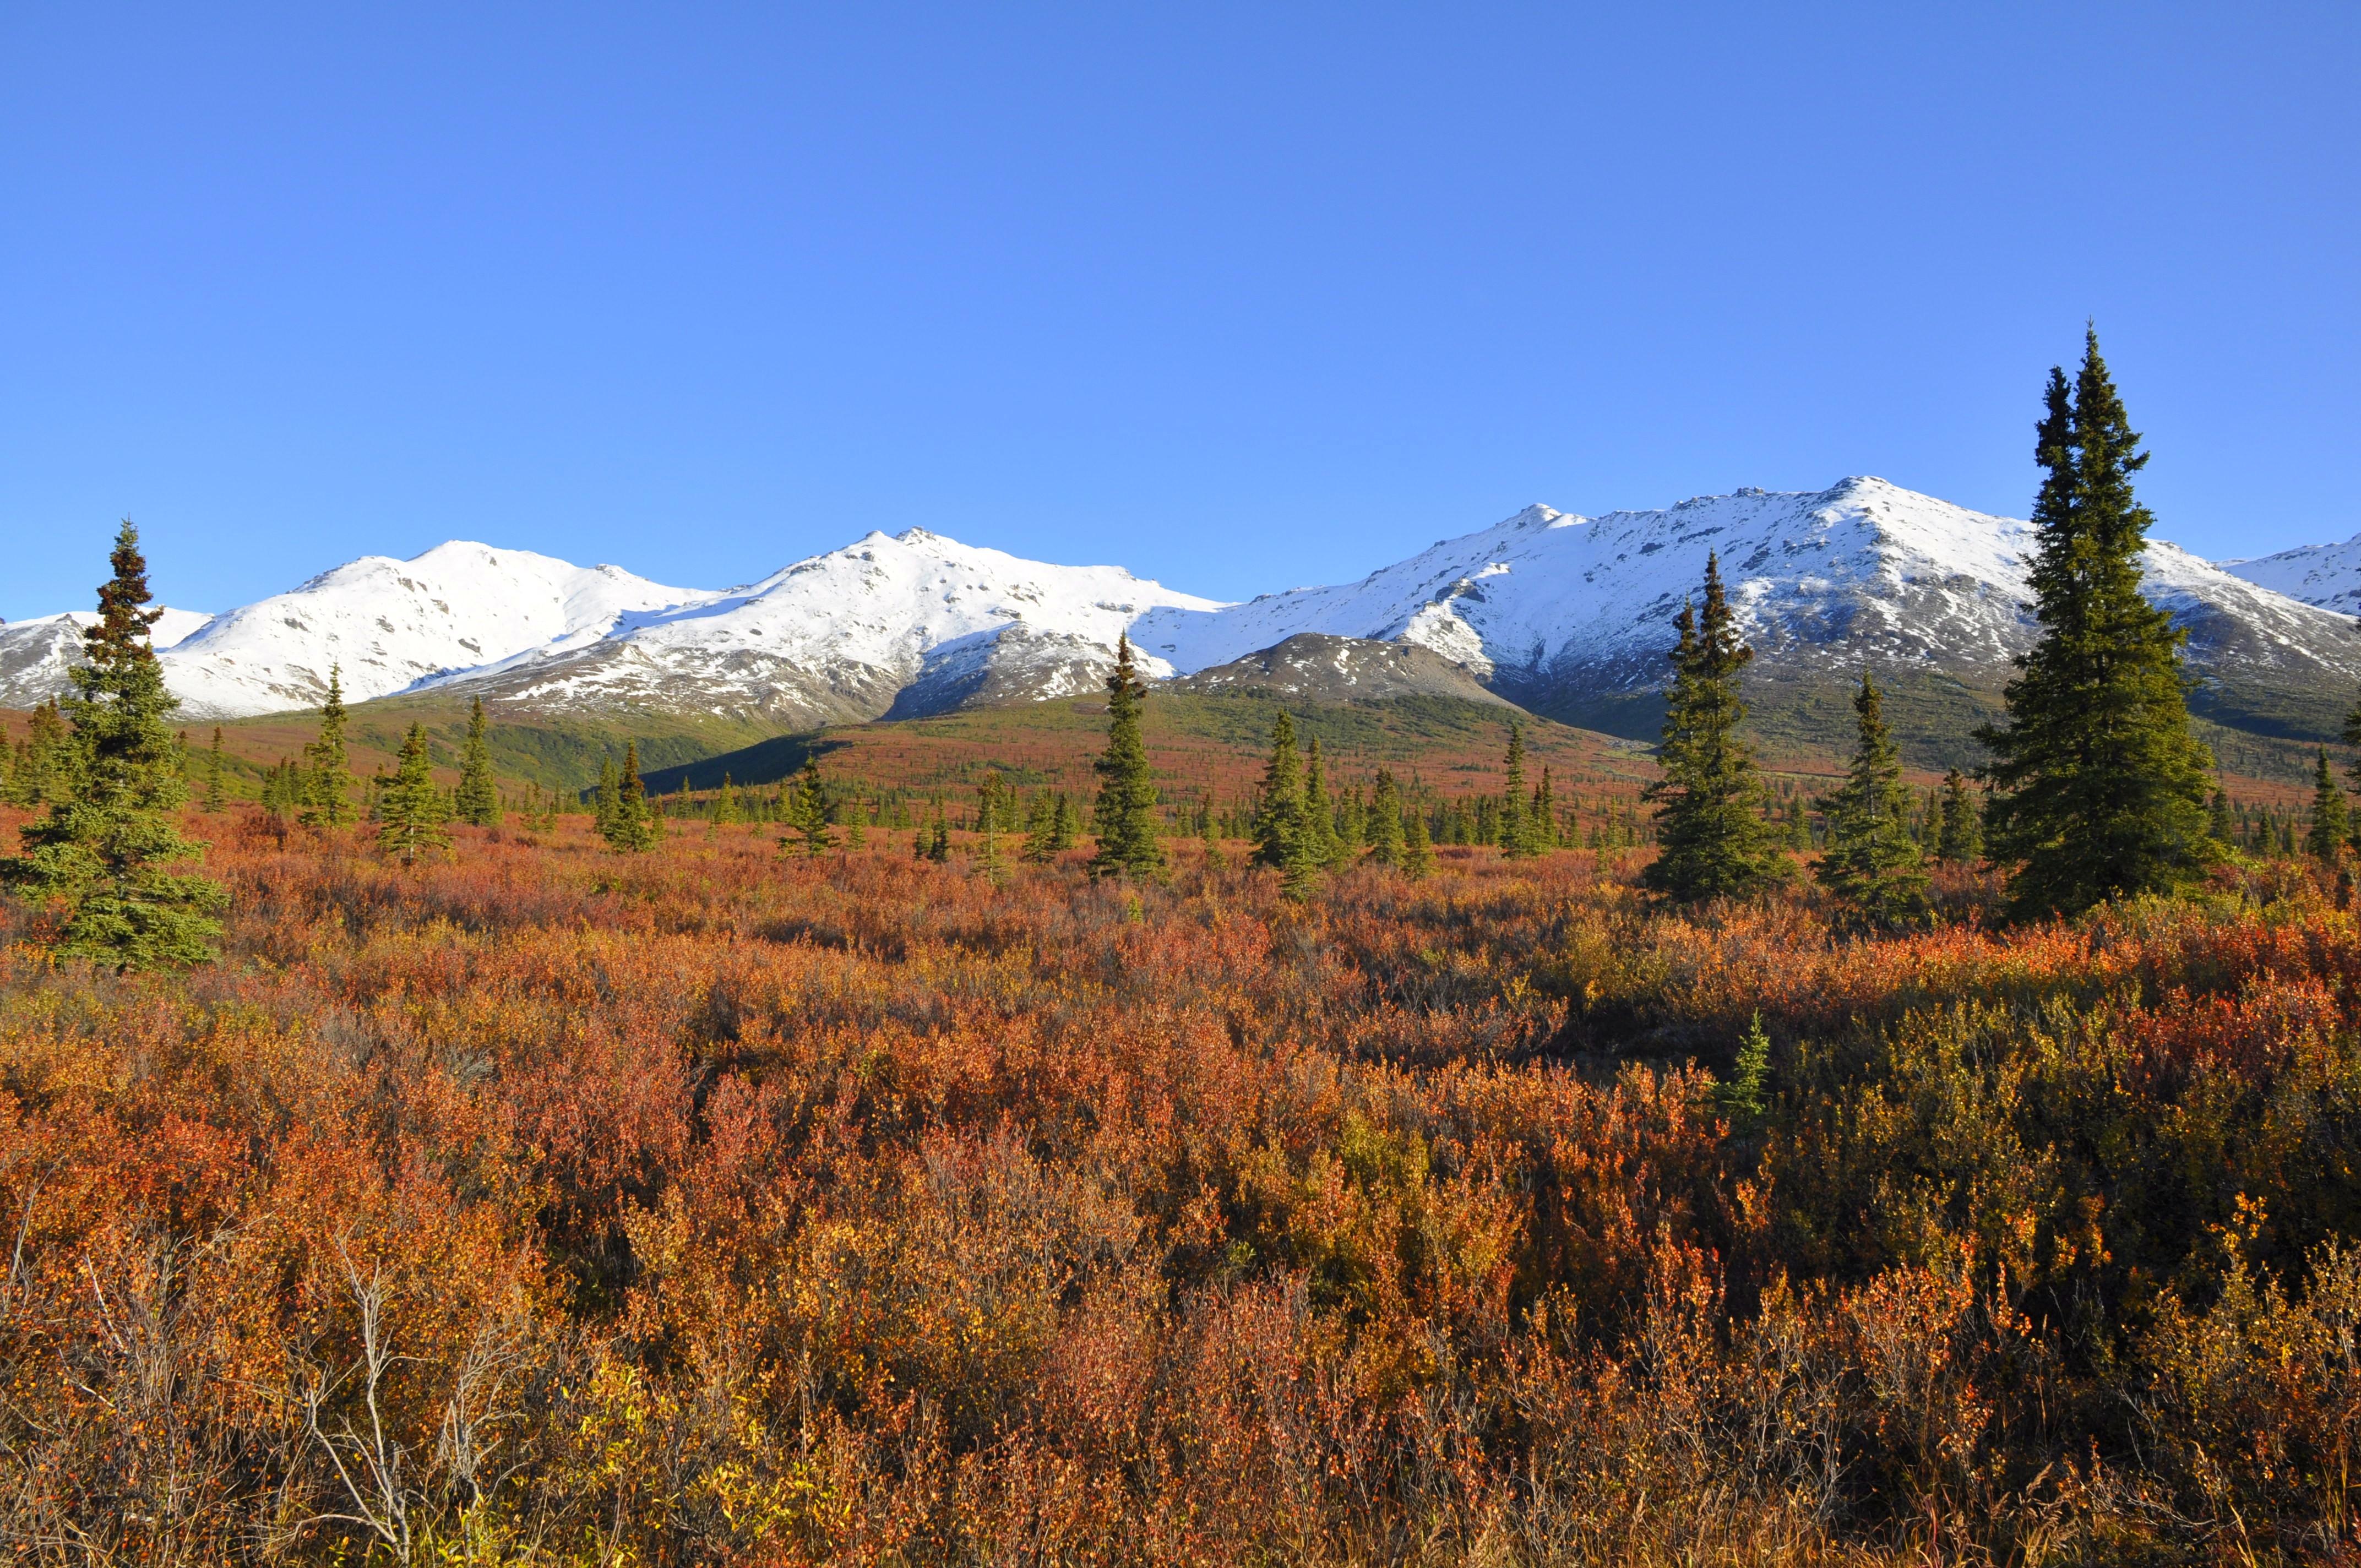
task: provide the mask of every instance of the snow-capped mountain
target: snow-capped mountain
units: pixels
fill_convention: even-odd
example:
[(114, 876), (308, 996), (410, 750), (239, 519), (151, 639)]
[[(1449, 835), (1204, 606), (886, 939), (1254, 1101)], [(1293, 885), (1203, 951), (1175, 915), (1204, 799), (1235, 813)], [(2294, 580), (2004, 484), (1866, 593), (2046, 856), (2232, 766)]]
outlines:
[[(1717, 553), (1741, 628), (1759, 656), (1749, 673), (1759, 712), (1786, 700), (1780, 686), (1826, 688), (1868, 665), (1884, 681), (1930, 679), (1960, 696), (1959, 712), (1983, 709), (2034, 635), (2026, 572), (2035, 542), (2029, 522), (1979, 513), (1870, 477), (1855, 477), (1817, 493), (1742, 490), (1658, 510), (1580, 518), (1539, 506), (1345, 585), (1293, 590), (1208, 612), (1154, 611), (1132, 630), (1139, 644), (1186, 670), (1223, 662), (1303, 631), (1420, 643), (1477, 672), (1491, 688), (1542, 712), (1612, 729), (1644, 727), (1647, 700), (1661, 687), (1680, 605), (1698, 591), (1708, 552)], [(2227, 719), (2288, 719), (2272, 696), (2361, 678), (2361, 640), (2350, 620), (2245, 581), (2159, 541), (2145, 558), (2148, 594), (2191, 630), (2190, 662), (2209, 683), (2200, 697)]]
[(2256, 558), (2222, 563), (2224, 571), (2304, 602), (2349, 615), (2361, 614), (2361, 534), (2342, 543), (2302, 546)]
[(451, 673), (479, 667), (524, 652), (577, 647), (627, 628), (637, 618), (708, 602), (713, 594), (658, 585), (611, 565), (582, 568), (552, 556), (450, 541), (407, 561), (368, 555), (316, 576), (295, 589), (221, 615), (163, 653), (167, 680), (191, 718), (222, 718), (313, 706), (324, 697), (332, 663), (348, 702), (390, 695)]
[[(767, 720), (785, 728), (938, 712), (972, 704), (1048, 698), (1096, 688), (1111, 666), (1117, 635), (1149, 609), (1209, 613), (1218, 603), (1169, 589), (1115, 566), (1064, 566), (1033, 562), (914, 528), (894, 536), (875, 531), (847, 547), (798, 562), (758, 582), (680, 611), (649, 618), (580, 649), (539, 649), (460, 678), (465, 685), (518, 704), (665, 708)], [(1143, 667), (1151, 677), (1171, 674), (1170, 664), (1152, 658)]]
[[(0, 707), (29, 707), (71, 689), (67, 671), (81, 661), (84, 630), (99, 619), (94, 612), (71, 611), (0, 624)], [(205, 613), (166, 608), (150, 630), (150, 644), (159, 650), (172, 648), (215, 619)]]
[[(1089, 692), (1104, 679), (1117, 635), (1127, 629), (1151, 677), (1222, 670), (1191, 689), (1442, 689), (1466, 678), (1541, 713), (1631, 735), (1652, 735), (1674, 618), (1716, 552), (1745, 635), (1757, 651), (1748, 686), (1760, 722), (1802, 740), (1840, 740), (1850, 719), (1843, 691), (1864, 665), (1876, 671), (1903, 735), (1963, 745), (2036, 632), (2026, 607), (2032, 528), (1864, 477), (1810, 493), (1750, 490), (1587, 519), (1538, 506), (1350, 582), (1221, 605), (1107, 566), (1060, 566), (965, 544), (921, 528), (875, 533), (724, 592), (667, 587), (618, 569), (454, 542), (405, 562), (370, 556), (219, 618), (181, 617), (159, 629), (168, 681), (200, 719), (313, 706), (337, 663), (350, 700), (432, 689), (481, 696), (515, 716), (586, 710), (667, 716), (775, 732)], [(2286, 566), (2301, 551), (2224, 570), (2158, 540), (2145, 556), (2148, 593), (2186, 628), (2199, 711), (2235, 726), (2280, 734), (2330, 734), (2361, 676), (2361, 633), (2351, 618), (2278, 591), (2279, 579), (2335, 599), (2329, 565)], [(63, 687), (82, 616), (0, 627), (0, 705), (25, 706)]]

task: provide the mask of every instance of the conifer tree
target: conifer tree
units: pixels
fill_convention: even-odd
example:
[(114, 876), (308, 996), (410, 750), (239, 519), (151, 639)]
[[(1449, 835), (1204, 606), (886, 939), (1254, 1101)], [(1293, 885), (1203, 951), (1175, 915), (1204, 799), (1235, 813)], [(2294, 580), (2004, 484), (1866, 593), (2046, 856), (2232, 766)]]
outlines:
[(1360, 785), (1356, 784), (1339, 799), (1336, 815), (1334, 847), (1331, 864), (1348, 868), (1360, 861), (1367, 847), (1367, 817)]
[(603, 762), (598, 800), (600, 832), (611, 849), (631, 854), (652, 849), (662, 840), (663, 828), (649, 807), (636, 751), (636, 740), (627, 740), (626, 755), (620, 769), (616, 770), (610, 758)]
[(1321, 740), (1314, 735), (1304, 753), (1304, 774), (1300, 821), (1306, 854), (1315, 867), (1326, 868), (1335, 864), (1336, 853), (1334, 809), (1326, 780)]
[(1964, 773), (1955, 766), (1946, 773), (1940, 800), (1935, 850), (1937, 860), (1952, 864), (1972, 863), (1982, 857), (1982, 812)]
[(448, 848), (449, 839), (441, 824), (439, 792), (433, 776), (427, 733), (422, 723), (413, 722), (405, 736), (395, 773), (378, 794), (379, 850), (409, 868), (421, 854)]
[(594, 829), (610, 843), (614, 843), (619, 828), (621, 795), (620, 773), (612, 756), (602, 756), (600, 773), (594, 795)]
[(480, 696), (473, 703), (462, 754), (461, 773), (454, 799), (457, 819), (475, 827), (488, 828), (500, 827), (503, 815), (489, 746), (487, 716)]
[(36, 706), (30, 714), (27, 736), (17, 755), (10, 796), (12, 804), (29, 807), (63, 801), (72, 791), (73, 750), (69, 729), (56, 697)]
[(1151, 774), (1141, 729), (1140, 710), (1148, 691), (1137, 677), (1128, 634), (1119, 634), (1116, 668), (1107, 680), (1109, 723), (1106, 751), (1094, 765), (1102, 782), (1096, 814), (1097, 848), (1089, 867), (1093, 875), (1156, 876), (1166, 867), (1156, 818), (1157, 791)]
[(2237, 828), (2230, 799), (2224, 789), (2218, 787), (2213, 793), (2209, 815), (2209, 832), (2213, 839), (2226, 849), (2236, 844)]
[(188, 793), (169, 718), (179, 703), (168, 691), (148, 636), (161, 611), (142, 609), (150, 599), (137, 529), (127, 520), (121, 526), (111, 558), (113, 576), (98, 591), (98, 621), (84, 631), (86, 663), (68, 672), (74, 689), (61, 706), (68, 730), (59, 764), (71, 788), (49, 795), (46, 818), (19, 828), (21, 856), (0, 861), (0, 880), (28, 899), (64, 906), (58, 950), (132, 970), (210, 960), (221, 927), (212, 916), (227, 901), (220, 885), (198, 873), (169, 869), (200, 859), (204, 846), (180, 834), (174, 816)]
[(1369, 845), (1368, 859), (1375, 864), (1390, 869), (1401, 866), (1404, 856), (1404, 839), (1401, 798), (1397, 782), (1389, 769), (1380, 768), (1376, 777), (1367, 815)]
[(796, 784), (787, 795), (785, 826), (788, 831), (778, 839), (782, 850), (798, 846), (807, 858), (818, 857), (834, 845), (834, 836), (829, 825), (825, 790), (816, 753), (807, 753)]
[(2337, 783), (2323, 748), (2317, 751), (2314, 796), (2311, 806), (2305, 845), (2308, 853), (2324, 862), (2334, 861), (2347, 841), (2350, 831), (2349, 816), (2342, 787)]
[(742, 818), (737, 794), (730, 773), (725, 772), (709, 819), (715, 825), (727, 827), (738, 825)]
[(949, 862), (951, 851), (951, 843), (949, 827), (942, 804), (937, 801), (930, 827), (921, 836), (925, 842), (925, 856), (931, 862), (940, 864)]
[(1059, 791), (1055, 800), (1053, 849), (1060, 851), (1073, 848), (1079, 841), (1082, 830), (1079, 807), (1068, 793)]
[(1271, 753), (1268, 760), (1253, 826), (1256, 847), (1253, 862), (1280, 871), (1283, 890), (1298, 899), (1308, 894), (1319, 865), (1314, 839), (1308, 820), (1312, 809), (1304, 787), (1308, 767), (1299, 755), (1292, 718), (1282, 708), (1274, 721)]
[(2206, 796), (2212, 758), (2190, 732), (2180, 649), (2185, 635), (2141, 595), (2140, 553), (2153, 517), (2134, 495), (2133, 477), (2147, 461), (2092, 334), (2071, 392), (2062, 368), (2052, 368), (2035, 452), (2045, 476), (2033, 510), (2038, 542), (2030, 576), (2041, 633), (2006, 689), (2006, 723), (1978, 731), (1995, 759), (1985, 771), (1995, 787), (1985, 827), (1992, 859), (2010, 868), (2011, 911), (2020, 916), (2079, 913), (2110, 898), (2172, 891), (2197, 877), (2212, 854)]
[(1764, 793), (1752, 749), (1738, 733), (1747, 712), (1739, 692), (1740, 673), (1753, 654), (1739, 639), (1714, 555), (1708, 554), (1702, 612), (1686, 602), (1675, 624), (1678, 634), (1659, 758), (1662, 776), (1648, 785), (1643, 796), (1655, 805), (1659, 855), (1642, 874), (1642, 884), (1685, 901), (1752, 894), (1783, 877), (1786, 865), (1773, 829), (1763, 816)]
[(1403, 874), (1412, 882), (1422, 880), (1433, 870), (1434, 859), (1425, 812), (1421, 808), (1413, 808), (1407, 816), (1402, 862)]
[(1530, 817), (1531, 839), (1536, 853), (1544, 852), (1557, 847), (1559, 840), (1557, 812), (1551, 771), (1545, 764), (1536, 789)]
[(1022, 858), (1032, 863), (1046, 863), (1055, 859), (1058, 850), (1057, 837), (1058, 799), (1051, 791), (1045, 789), (1035, 792), (1028, 805), (1027, 838), (1022, 851)]
[(205, 787), (201, 808), (208, 814), (218, 814), (224, 809), (225, 783), (223, 729), (217, 725), (213, 728), (207, 763)]
[(1291, 717), (1282, 708), (1275, 719), (1270, 751), (1257, 802), (1252, 827), (1255, 844), (1253, 863), (1268, 867), (1282, 867), (1298, 851), (1302, 836), (1302, 768)]
[(866, 850), (869, 814), (866, 803), (857, 796), (845, 802), (839, 817), (844, 830), (844, 843), (847, 850)]
[[(2340, 739), (2348, 746), (2361, 748), (2361, 703), (2356, 703), (2345, 718)], [(2347, 765), (2347, 775), (2353, 789), (2361, 794), (2361, 751), (2356, 751)], [(2354, 847), (2361, 852), (2361, 811), (2348, 812), (2348, 819), (2351, 824)]]
[(342, 696), (339, 667), (333, 663), (326, 695), (321, 711), (321, 725), (317, 740), (304, 748), (309, 766), (299, 820), (309, 826), (339, 828), (352, 824), (358, 815), (349, 796), (355, 782), (348, 762), (346, 740), (346, 711)]
[(1534, 853), (1524, 774), (1525, 745), (1521, 722), (1510, 720), (1504, 767), (1504, 786), (1497, 820), (1496, 841), (1505, 859), (1526, 859)]
[(1918, 916), (1925, 908), (1927, 879), (1918, 845), (1909, 832), (1910, 798), (1903, 781), (1898, 753), (1882, 713), (1882, 696), (1866, 672), (1856, 697), (1857, 747), (1845, 784), (1822, 804), (1828, 824), (1828, 844), (1816, 870), (1820, 882), (1872, 924), (1892, 926)]

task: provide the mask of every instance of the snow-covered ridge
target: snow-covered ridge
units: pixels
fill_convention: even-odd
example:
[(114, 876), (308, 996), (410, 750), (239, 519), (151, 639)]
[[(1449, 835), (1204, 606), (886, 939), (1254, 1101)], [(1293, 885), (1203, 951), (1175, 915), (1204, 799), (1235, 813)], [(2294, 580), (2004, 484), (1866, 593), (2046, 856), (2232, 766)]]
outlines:
[[(1351, 584), (1294, 590), (1205, 613), (1156, 611), (1133, 629), (1136, 641), (1184, 670), (1225, 662), (1302, 631), (1421, 643), (1470, 668), (1498, 689), (1540, 702), (1571, 687), (1624, 691), (1661, 684), (1675, 617), (1700, 586), (1708, 554), (1717, 554), (1741, 630), (1772, 670), (1815, 663), (1995, 673), (2033, 640), (2026, 569), (2036, 541), (2029, 522), (1974, 511), (1863, 476), (1817, 492), (1741, 491), (1693, 499), (1670, 508), (1585, 518), (1534, 505), (1489, 529), (1448, 541)], [(2361, 668), (2361, 646), (2333, 616), (2236, 577), (2166, 542), (2152, 542), (2143, 561), (2150, 596), (2186, 621), (2206, 618), (2213, 641), (2191, 633), (2200, 657), (2223, 645), (2226, 620), (2254, 633), (2241, 640), (2240, 658), (2303, 660), (2327, 673)]]
[[(1260, 652), (1302, 633), (1416, 645), (1464, 668), (1495, 692), (1546, 712), (1580, 717), (1591, 698), (1653, 690), (1662, 683), (1674, 618), (1716, 553), (1763, 681), (1917, 666), (1992, 692), (2035, 633), (2026, 609), (2030, 524), (1967, 510), (1869, 477), (1813, 492), (1742, 491), (1587, 519), (1539, 505), (1348, 582), (1224, 604), (1146, 581), (1115, 565), (1055, 565), (964, 543), (922, 528), (873, 533), (726, 591), (669, 587), (620, 570), (474, 543), (448, 543), (409, 561), (368, 556), (257, 605), (159, 628), (167, 677), (196, 718), (315, 706), (335, 663), (352, 700), (444, 685), (522, 705), (605, 707), (735, 717), (784, 729), (1093, 690), (1127, 629), (1149, 676), (1191, 674)], [(2158, 540), (2146, 556), (2149, 594), (2189, 630), (2191, 664), (2312, 707), (2321, 683), (2361, 679), (2361, 636), (2351, 620), (2267, 587), (2271, 572), (2327, 572), (2316, 550), (2239, 564), (2237, 576)], [(24, 706), (60, 688), (78, 645), (71, 617), (0, 628), (0, 706)]]
[(324, 696), (331, 665), (338, 667), (348, 701), (387, 696), (458, 671), (477, 668), (526, 651), (577, 646), (609, 634), (638, 615), (672, 610), (711, 599), (710, 592), (661, 586), (611, 565), (582, 567), (545, 555), (455, 540), (408, 560), (369, 555), (331, 570), (292, 590), (225, 614), (163, 653), (167, 680), (193, 718), (226, 717), (313, 706)]
[(2222, 563), (2224, 571), (2306, 603), (2350, 615), (2361, 614), (2361, 533), (2342, 543), (2301, 546), (2257, 558)]

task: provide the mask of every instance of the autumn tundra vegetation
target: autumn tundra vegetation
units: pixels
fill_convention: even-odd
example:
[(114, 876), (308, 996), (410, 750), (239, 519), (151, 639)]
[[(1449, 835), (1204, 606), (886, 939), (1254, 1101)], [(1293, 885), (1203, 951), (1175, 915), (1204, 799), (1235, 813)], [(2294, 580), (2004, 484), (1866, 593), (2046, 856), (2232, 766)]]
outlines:
[(1744, 736), (1743, 644), (1714, 573), (1680, 624), (1664, 740), (1641, 803), (1535, 770), (1519, 721), (1481, 803), (1332, 758), (1280, 713), (1250, 800), (1223, 812), (1204, 782), (1158, 773), (1140, 721), (1159, 699), (1119, 656), (1092, 799), (983, 774), (955, 804), (806, 762), (773, 794), (651, 797), (630, 754), (579, 805), (500, 787), (478, 705), (455, 771), (412, 729), (394, 773), (357, 782), (333, 704), (312, 751), (230, 791), (219, 737), (182, 739), (143, 636), (144, 563), (126, 525), (73, 694), (15, 728), (0, 960), (0, 1541), (27, 1563), (2119, 1563), (2345, 1561), (2353, 1552), (2361, 1398), (2361, 939), (2344, 791), (2323, 754), (2307, 827), (2230, 804), (2187, 731), (2171, 628), (2137, 597), (2136, 450), (2094, 346), (2042, 422), (2040, 621), (1984, 778), (1909, 783), (1865, 672), (1850, 766), (1808, 805), (1772, 786)]

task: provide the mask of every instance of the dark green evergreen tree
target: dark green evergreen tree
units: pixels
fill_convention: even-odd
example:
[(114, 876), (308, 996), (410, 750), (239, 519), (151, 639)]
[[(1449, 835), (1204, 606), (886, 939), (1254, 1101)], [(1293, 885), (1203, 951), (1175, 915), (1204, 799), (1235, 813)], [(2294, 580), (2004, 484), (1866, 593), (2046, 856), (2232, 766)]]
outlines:
[(442, 825), (440, 792), (433, 776), (427, 733), (423, 724), (413, 722), (405, 736), (395, 773), (377, 793), (378, 843), (380, 852), (399, 860), (405, 868), (412, 865), (419, 856), (448, 848), (450, 840)]
[(1857, 746), (1844, 785), (1821, 803), (1828, 826), (1828, 842), (1816, 871), (1819, 880), (1866, 920), (1890, 927), (1918, 916), (1926, 909), (1926, 877), (1919, 845), (1910, 833), (1911, 801), (1903, 779), (1898, 752), (1882, 713), (1882, 696), (1866, 672), (1856, 697)]
[(10, 804), (25, 807), (34, 807), (65, 798), (71, 792), (71, 751), (69, 729), (55, 697), (36, 706), (29, 714), (27, 735), (12, 748), (10, 773), (5, 797)]
[(2349, 815), (2343, 790), (2336, 780), (2323, 747), (2317, 751), (2314, 796), (2310, 810), (2305, 845), (2308, 853), (2323, 861), (2333, 861), (2346, 845), (2350, 831)]
[(2237, 843), (2237, 827), (2230, 799), (2225, 791), (2218, 786), (2213, 793), (2209, 814), (2209, 834), (2226, 850)]
[(1740, 674), (1753, 653), (1739, 638), (1719, 572), (1718, 558), (1708, 554), (1702, 610), (1686, 603), (1675, 623), (1678, 634), (1659, 756), (1661, 777), (1648, 785), (1643, 796), (1654, 804), (1660, 853), (1642, 875), (1643, 885), (1684, 901), (1747, 896), (1784, 878), (1788, 863), (1763, 813), (1764, 791), (1751, 747), (1738, 733), (1748, 711), (1740, 695)]
[(208, 814), (218, 814), (224, 809), (225, 783), (223, 729), (217, 725), (213, 728), (208, 755), (204, 791), (201, 808)]
[(1311, 770), (1307, 760), (1299, 758), (1292, 718), (1282, 708), (1274, 721), (1271, 752), (1267, 764), (1254, 821), (1255, 863), (1279, 870), (1285, 895), (1301, 900), (1314, 888), (1322, 863), (1320, 839), (1312, 823), (1314, 807), (1307, 797), (1306, 782)]
[(651, 850), (663, 839), (662, 823), (649, 806), (633, 738), (627, 741), (626, 755), (620, 769), (616, 771), (610, 758), (602, 768), (599, 796), (599, 831), (612, 850), (631, 854)]
[(1274, 721), (1271, 748), (1257, 804), (1253, 826), (1255, 864), (1281, 869), (1302, 851), (1303, 833), (1302, 767), (1291, 717), (1282, 708)]
[(1042, 789), (1035, 792), (1028, 803), (1027, 823), (1027, 837), (1021, 854), (1027, 861), (1038, 864), (1053, 861), (1057, 853), (1059, 800), (1052, 791)]
[(1321, 742), (1315, 734), (1304, 752), (1304, 775), (1300, 820), (1305, 852), (1314, 865), (1324, 870), (1336, 862), (1334, 803), (1328, 787)]
[(1367, 809), (1360, 786), (1356, 784), (1339, 797), (1336, 809), (1332, 865), (1347, 869), (1360, 861), (1367, 848)]
[(2147, 463), (2092, 333), (2071, 390), (2061, 367), (2052, 371), (2037, 434), (2036, 458), (2046, 473), (2033, 510), (2038, 542), (2030, 576), (2041, 633), (2006, 690), (2007, 721), (1978, 731), (1995, 757), (1985, 772), (1995, 786), (1985, 825), (1991, 858), (2008, 867), (2011, 912), (2022, 917), (2079, 913), (2110, 898), (2170, 892), (2198, 876), (2213, 852), (2206, 809), (2211, 755), (2190, 733), (2180, 649), (2185, 635), (2141, 595), (2140, 554), (2153, 517), (2134, 497), (2133, 477)]
[(1056, 795), (1053, 817), (1053, 850), (1060, 851), (1073, 848), (1080, 840), (1082, 830), (1080, 810), (1071, 796), (1060, 790)]
[(454, 798), (457, 819), (475, 827), (487, 828), (500, 827), (503, 815), (489, 746), (487, 716), (480, 696), (474, 700), (462, 754), (461, 774)]
[(602, 756), (600, 773), (594, 795), (594, 830), (612, 844), (619, 829), (621, 792), (620, 771), (611, 756)]
[[(2348, 746), (2361, 748), (2361, 703), (2357, 703), (2345, 717), (2340, 739)], [(2355, 792), (2361, 792), (2361, 751), (2356, 752), (2347, 765), (2347, 776)], [(2348, 819), (2351, 824), (2354, 847), (2361, 851), (2361, 812), (2348, 812)]]
[(950, 858), (951, 843), (948, 823), (941, 803), (937, 802), (929, 828), (920, 835), (925, 844), (925, 858), (936, 864), (948, 863)]
[(835, 839), (829, 824), (825, 788), (816, 754), (807, 754), (796, 784), (787, 795), (785, 827), (789, 830), (778, 839), (781, 849), (800, 848), (807, 858), (818, 857), (834, 845)]
[(1982, 809), (1964, 773), (1955, 767), (1947, 772), (1940, 798), (1935, 849), (1936, 858), (1945, 863), (1970, 864), (1982, 858)]
[(1094, 876), (1126, 875), (1148, 878), (1159, 875), (1167, 864), (1157, 821), (1157, 793), (1145, 747), (1139, 714), (1148, 691), (1137, 676), (1128, 634), (1119, 634), (1116, 668), (1107, 680), (1109, 723), (1105, 751), (1093, 766), (1102, 781), (1096, 813), (1097, 847), (1089, 867)]
[(1495, 840), (1506, 859), (1522, 859), (1535, 854), (1524, 775), (1525, 744), (1521, 723), (1510, 720), (1504, 765), (1504, 787), (1498, 812)]
[(213, 958), (220, 927), (214, 916), (227, 901), (219, 884), (195, 872), (170, 869), (200, 859), (204, 845), (181, 835), (175, 817), (188, 793), (178, 744), (167, 720), (179, 703), (168, 692), (148, 636), (161, 611), (143, 609), (150, 598), (137, 529), (126, 520), (112, 553), (113, 577), (98, 590), (98, 621), (84, 631), (85, 663), (68, 672), (74, 689), (62, 704), (66, 752), (45, 788), (46, 817), (19, 828), (21, 856), (0, 861), (0, 881), (28, 900), (62, 906), (57, 949), (127, 970), (198, 963)]
[(334, 828), (350, 826), (358, 815), (350, 795), (355, 781), (349, 766), (345, 735), (347, 717), (341, 691), (340, 668), (333, 663), (326, 695), (321, 711), (321, 725), (317, 740), (304, 748), (309, 765), (299, 819), (307, 825)]
[(1426, 815), (1423, 809), (1414, 806), (1407, 815), (1401, 868), (1406, 878), (1413, 882), (1424, 879), (1433, 869), (1434, 858)]

